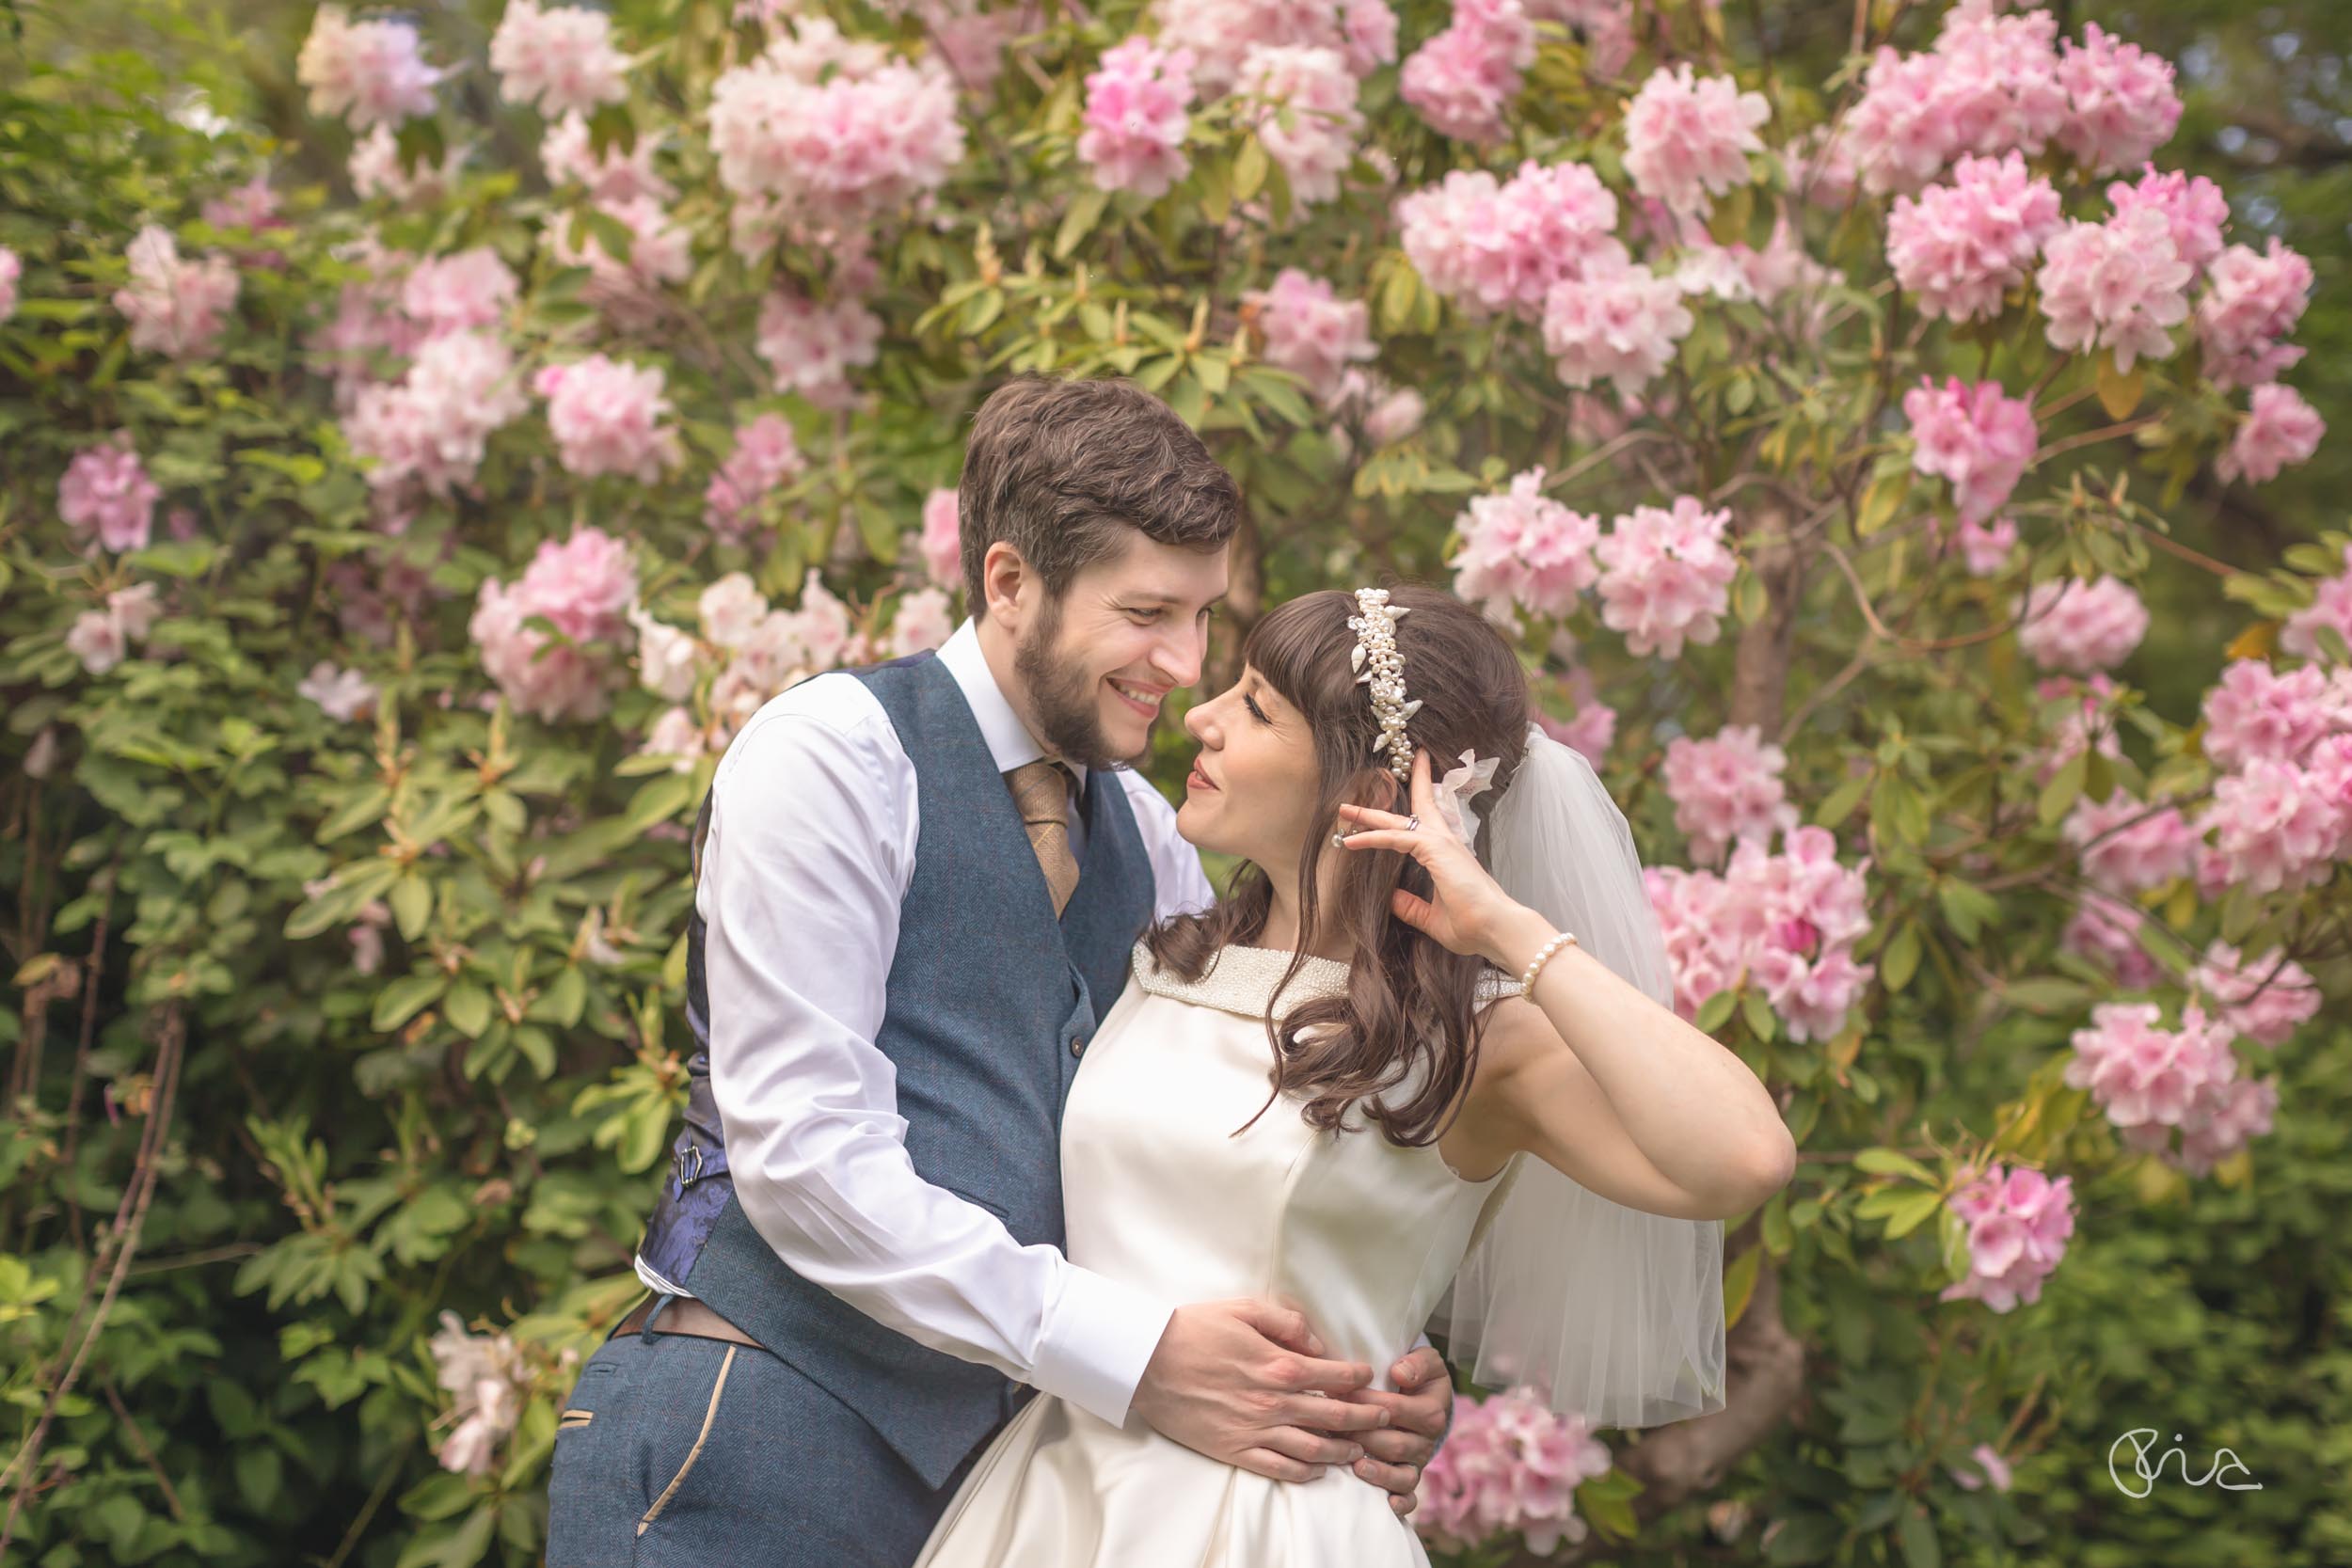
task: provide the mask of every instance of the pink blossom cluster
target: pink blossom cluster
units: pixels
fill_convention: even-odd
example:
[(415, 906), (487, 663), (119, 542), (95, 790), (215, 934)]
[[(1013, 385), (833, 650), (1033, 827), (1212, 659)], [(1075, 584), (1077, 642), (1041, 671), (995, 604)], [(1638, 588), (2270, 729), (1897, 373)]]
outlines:
[(2023, 286), (2044, 243), (2060, 228), (2060, 198), (2048, 181), (2032, 175), (2022, 157), (2013, 150), (2002, 157), (1966, 156), (1955, 167), (1949, 183), (1931, 185), (1917, 197), (1897, 196), (1888, 217), (1887, 258), (1900, 287), (1915, 296), (1922, 314), (1960, 321), (1998, 315), (2006, 291)]
[(2051, 1180), (2037, 1170), (1993, 1164), (1947, 1198), (1947, 1206), (1964, 1226), (1968, 1249), (1968, 1273), (1940, 1291), (1939, 1300), (1975, 1299), (2002, 1313), (2038, 1300), (2043, 1282), (2060, 1261), (2075, 1225), (2070, 1176)]
[(413, 263), (400, 286), (400, 309), (429, 339), (453, 332), (496, 327), (517, 299), (520, 286), (516, 276), (492, 247), (485, 245)]
[(107, 594), (104, 608), (82, 612), (65, 637), (65, 647), (80, 660), (88, 673), (101, 675), (121, 661), (134, 642), (144, 641), (161, 611), (155, 583), (148, 581), (115, 590)]
[(1719, 864), (1734, 839), (1755, 837), (1768, 842), (1774, 832), (1786, 833), (1800, 826), (1800, 816), (1787, 798), (1784, 780), (1787, 757), (1784, 748), (1764, 742), (1758, 725), (1725, 725), (1708, 740), (1680, 736), (1668, 743), (1661, 776), (1668, 798), (1676, 803), (1675, 823), (1689, 841), (1691, 860), (1701, 864)]
[(1583, 1540), (1590, 1527), (1575, 1513), (1575, 1488), (1610, 1472), (1612, 1457), (1581, 1416), (1554, 1414), (1534, 1387), (1516, 1386), (1486, 1397), (1457, 1400), (1448, 1438), (1425, 1468), (1419, 1484), (1414, 1527), (1439, 1551), (1468, 1552), (1504, 1531), (1518, 1531), (1534, 1553), (1547, 1556), (1562, 1544)]
[(356, 194), (364, 200), (380, 198), (397, 206), (421, 206), (437, 202), (455, 187), (469, 152), (464, 143), (448, 146), (438, 166), (421, 161), (412, 173), (404, 166), (396, 136), (389, 126), (379, 124), (356, 139), (347, 165), (347, 174)]
[(2308, 970), (2285, 956), (2283, 949), (2273, 947), (2255, 961), (2243, 961), (2239, 948), (2215, 938), (2189, 974), (2189, 985), (2212, 1006), (2219, 1022), (2232, 1032), (2273, 1049), (2286, 1042), (2297, 1027), (2318, 1014), (2323, 993)]
[(2343, 571), (2316, 583), (2313, 603), (2290, 614), (2281, 625), (2278, 637), (2278, 647), (2291, 656), (2314, 659), (2324, 657), (2316, 633), (2322, 627), (2331, 627), (2348, 642), (2352, 644), (2352, 544), (2345, 545), (2342, 558)]
[(1747, 155), (1765, 150), (1756, 129), (1771, 119), (1770, 105), (1759, 92), (1741, 92), (1730, 75), (1697, 78), (1686, 60), (1670, 69), (1661, 65), (1645, 82), (1625, 109), (1626, 167), (1638, 192), (1660, 200), (1676, 214), (1706, 214), (1714, 196), (1750, 182)]
[(1402, 440), (1419, 429), (1426, 414), (1425, 403), (1413, 388), (1396, 386), (1376, 371), (1352, 366), (1342, 374), (1337, 391), (1327, 404), (1337, 418), (1326, 432), (1343, 462), (1354, 452), (1354, 440), (1349, 433), (1351, 420), (1375, 450)]
[(2215, 898), (2227, 887), (2242, 885), (2260, 895), (2305, 887), (2325, 880), (2335, 863), (2352, 857), (2352, 734), (2338, 733), (2324, 739), (2302, 765), (2270, 757), (2255, 757), (2237, 771), (2216, 779), (2211, 801), (2196, 824), (2199, 834), (2213, 833), (2211, 851), (2201, 856), (2197, 868), (2200, 893)]
[(2139, 595), (2129, 584), (2106, 575), (2090, 581), (2069, 578), (2049, 579), (2031, 585), (2017, 609), (2023, 619), (2018, 630), (2019, 644), (2029, 657), (2045, 668), (2079, 673), (2114, 668), (2135, 649), (2147, 631), (2150, 616)]
[(1427, 40), (1406, 60), (1399, 72), (1398, 95), (1441, 135), (1476, 143), (1498, 139), (1504, 131), (1504, 114), (1522, 89), (1524, 71), (1535, 61), (1537, 50), (1533, 23), (1521, 0), (1455, 0), (1448, 26)]
[(712, 684), (709, 701), (720, 745), (770, 697), (808, 675), (834, 667), (852, 649), (852, 628), (847, 607), (824, 587), (814, 569), (805, 578), (798, 610), (772, 609), (745, 574), (733, 572), (705, 589), (698, 605), (702, 640), (724, 654), (724, 665)]
[(1616, 731), (1617, 712), (1599, 700), (1590, 670), (1579, 665), (1563, 677), (1562, 685), (1574, 704), (1574, 716), (1566, 721), (1555, 720), (1539, 708), (1531, 713), (1534, 721), (1551, 738), (1581, 752), (1597, 769), (1602, 766)]
[[(1327, 201), (1338, 196), (1341, 178), (1352, 163), (1364, 119), (1357, 105), (1357, 83), (1338, 50), (1321, 46), (1259, 45), (1245, 55), (1233, 92), (1256, 104), (1243, 116), (1288, 179), (1295, 198), (1301, 205)], [(1293, 123), (1285, 130), (1279, 119), (1286, 109)]]
[(657, 483), (665, 468), (676, 466), (683, 456), (677, 431), (662, 421), (673, 408), (665, 394), (665, 372), (659, 367), (631, 365), (598, 353), (576, 362), (542, 368), (532, 380), (533, 390), (548, 400), (548, 425), (557, 444), (559, 460), (567, 471), (582, 479), (609, 473), (629, 475), (642, 483)]
[(612, 40), (611, 18), (603, 12), (580, 7), (541, 8), (531, 0), (510, 0), (489, 44), (489, 65), (500, 79), (501, 97), (509, 103), (533, 105), (550, 119), (572, 113), (591, 114), (599, 106), (626, 100), (628, 58)]
[(1964, 153), (2040, 155), (2053, 141), (2095, 173), (2138, 166), (2172, 134), (2182, 109), (2169, 63), (2089, 25), (2082, 44), (2057, 41), (2057, 21), (2044, 9), (2006, 16), (1989, 0), (1969, 0), (1952, 8), (1931, 51), (1908, 56), (1883, 46), (1866, 75), (1864, 96), (1849, 118), (1844, 136), (1865, 188), (1875, 194), (1916, 188)]
[(1587, 267), (1582, 275), (1555, 282), (1546, 298), (1541, 335), (1563, 385), (1582, 389), (1602, 376), (1610, 379), (1623, 400), (1632, 401), (1662, 371), (1694, 323), (1677, 281), (1634, 262), (1604, 260)]
[(1772, 854), (1760, 837), (1739, 839), (1723, 873), (1657, 865), (1644, 870), (1652, 907), (1659, 915), (1675, 980), (1675, 1006), (1692, 1020), (1710, 996), (1745, 977), (1759, 990), (1794, 1043), (1826, 1039), (1837, 1032), (1875, 973), (1875, 965), (1855, 962), (1853, 944), (1870, 929), (1866, 887), (1867, 857), (1850, 868), (1837, 863), (1836, 836), (1819, 826), (1805, 825), (1783, 834), (1781, 851)]
[(0, 321), (6, 321), (15, 314), (19, 301), (18, 293), (23, 263), (17, 252), (5, 245), (0, 245)]
[(2148, 918), (2137, 906), (2091, 892), (2081, 898), (2060, 936), (2060, 950), (2105, 966), (2120, 988), (2145, 990), (2164, 979), (2166, 972), (2140, 943), (2137, 934)]
[(1923, 376), (1922, 385), (1907, 393), (1902, 407), (1915, 431), (1914, 468), (1917, 472), (1949, 479), (1961, 520), (1981, 524), (2005, 505), (2038, 447), (2038, 431), (2029, 402), (2007, 396), (1998, 381), (1987, 380), (1970, 387), (1950, 376), (1940, 390)]
[(2074, 1032), (2064, 1082), (2087, 1088), (2128, 1147), (2158, 1155), (2169, 1165), (2201, 1176), (2270, 1129), (2278, 1098), (2276, 1081), (2243, 1078), (2232, 1044), (2235, 1031), (2226, 1021), (2209, 1018), (2200, 1001), (2185, 1004), (2178, 1030), (2162, 1028), (2156, 1003), (2105, 1003), (2093, 1008), (2091, 1024)]
[(441, 1329), (429, 1341), (439, 1387), (451, 1394), (454, 1424), (437, 1455), (446, 1471), (485, 1476), (494, 1468), (498, 1447), (516, 1430), (529, 1391), (529, 1374), (520, 1351), (508, 1334), (470, 1335), (455, 1311), (445, 1310), (440, 1314)]
[(1795, 230), (1784, 214), (1777, 220), (1764, 249), (1758, 250), (1742, 242), (1722, 246), (1704, 237), (1686, 246), (1673, 275), (1677, 287), (1686, 294), (1708, 293), (1725, 301), (1753, 301), (1769, 306), (1792, 290), (1810, 290), (1845, 281), (1842, 271), (1823, 265), (1805, 251)]
[(2217, 768), (2238, 770), (2256, 758), (2301, 763), (2323, 737), (2352, 729), (2352, 667), (2328, 671), (2311, 663), (2281, 673), (2260, 658), (2235, 658), (2202, 698), (2202, 751)]
[(2135, 799), (2119, 787), (2102, 801), (2081, 797), (2060, 824), (2061, 836), (2077, 847), (2083, 875), (2096, 887), (2125, 895), (2159, 886), (2192, 870), (2196, 850), (2196, 835), (2177, 807)]
[[(347, 557), (328, 564), (324, 575), (340, 626), (347, 635), (385, 648), (394, 644), (398, 621), (405, 620), (421, 630), (422, 614), (431, 599), (449, 595), (432, 581), (432, 565), (388, 554), (377, 558)], [(453, 531), (443, 536), (442, 560), (454, 555), (458, 536)]]
[(849, 371), (876, 362), (882, 323), (854, 297), (819, 302), (798, 293), (779, 290), (766, 296), (757, 323), (754, 348), (774, 372), (776, 391), (800, 393), (821, 407), (844, 407), (855, 397)]
[(2324, 419), (2296, 389), (2278, 382), (2253, 388), (2247, 417), (2240, 422), (2229, 447), (2217, 458), (2216, 472), (2224, 482), (2242, 478), (2250, 483), (2264, 483), (2274, 477), (2284, 467), (2304, 463), (2316, 452), (2327, 429)]
[(2119, 372), (2128, 372), (2137, 358), (2164, 359), (2174, 351), (2169, 329), (2188, 318), (2187, 292), (2196, 273), (2175, 251), (2170, 224), (2156, 210), (2139, 205), (2099, 223), (2071, 221), (2045, 244), (2043, 261), (2036, 278), (2050, 344), (2062, 349), (2087, 351), (2095, 346), (2112, 349)]
[(1396, 58), (1397, 19), (1384, 0), (1154, 0), (1159, 47), (1185, 50), (1194, 60), (1193, 78), (1203, 94), (1213, 98), (1229, 91), (1239, 79), (1247, 55), (1256, 47), (1321, 47), (1339, 51), (1350, 74), (1359, 79)]
[(316, 661), (305, 678), (297, 684), (296, 693), (317, 705), (330, 718), (344, 723), (362, 716), (373, 707), (380, 694), (358, 669), (343, 669), (329, 660)]
[(939, 51), (966, 95), (985, 103), (1007, 62), (1007, 51), (1014, 39), (1043, 30), (1043, 8), (1034, 0), (997, 8), (982, 9), (982, 0), (914, 0), (911, 4), (886, 0), (882, 8), (895, 15), (913, 15)]
[(2113, 182), (2106, 189), (2113, 211), (2118, 216), (2142, 207), (2153, 209), (2165, 218), (2177, 256), (2195, 269), (2204, 269), (2223, 252), (2223, 232), (2230, 217), (2227, 200), (2219, 187), (2202, 176), (2191, 177), (2181, 171), (2161, 172), (2149, 164), (2138, 182)]
[(1969, 1452), (1968, 1459), (1973, 1466), (1946, 1466), (1955, 1483), (1965, 1490), (1978, 1491), (1989, 1483), (1995, 1492), (2008, 1492), (2012, 1486), (2012, 1470), (2008, 1461), (1990, 1443), (1979, 1443)]
[(1452, 170), (1439, 184), (1398, 198), (1393, 210), (1403, 249), (1427, 285), (1475, 319), (1504, 311), (1533, 323), (1542, 318), (1548, 294), (1557, 282), (1581, 276), (1593, 265), (1621, 263), (1627, 253), (1613, 232), (1619, 214), (1615, 198), (1589, 166), (1576, 162), (1543, 166), (1530, 158), (1504, 182), (1486, 170)]
[(484, 330), (451, 332), (423, 343), (400, 382), (359, 387), (343, 428), (354, 455), (374, 461), (368, 480), (382, 493), (396, 493), (414, 482), (438, 497), (471, 482), (485, 455), (488, 436), (523, 413), (528, 406), (512, 355), (502, 341)]
[(1259, 328), (1264, 339), (1263, 357), (1268, 364), (1300, 375), (1313, 397), (1327, 407), (1336, 402), (1351, 362), (1374, 360), (1379, 352), (1370, 334), (1370, 307), (1361, 299), (1339, 299), (1330, 281), (1284, 266), (1268, 288), (1244, 292), (1243, 302), (1257, 309)]
[(584, 233), (584, 244), (573, 245), (571, 219), (554, 219), (552, 252), (560, 265), (587, 267), (590, 276), (579, 297), (598, 309), (609, 322), (624, 330), (642, 330), (660, 320), (662, 287), (684, 282), (691, 272), (691, 235), (652, 196), (638, 196), (626, 200), (596, 203), (598, 210), (627, 230), (630, 237), (627, 260), (614, 257), (593, 229)]
[(2310, 262), (2273, 235), (2260, 253), (2243, 245), (2232, 245), (2211, 262), (2207, 291), (2197, 307), (2196, 328), (2204, 352), (2204, 374), (2221, 386), (2258, 386), (2271, 381), (2304, 356), (2305, 350), (2281, 341), (2301, 319), (2314, 277)]
[(163, 492), (148, 472), (129, 431), (119, 429), (107, 442), (84, 449), (72, 458), (59, 483), (57, 499), (59, 517), (79, 535), (87, 535), (86, 552), (100, 546), (119, 553), (144, 548), (150, 541), (154, 509)]
[(1728, 545), (1729, 510), (1708, 511), (1693, 496), (1678, 496), (1669, 509), (1645, 505), (1615, 518), (1611, 532), (1593, 546), (1602, 570), (1598, 581), (1603, 625), (1625, 634), (1630, 653), (1679, 658), (1685, 641), (1705, 645), (1716, 641), (1739, 562)]
[[(511, 590), (494, 578), (484, 580), (469, 628), (489, 675), (517, 708), (547, 721), (595, 719), (606, 711), (610, 653), (605, 644), (619, 644), (628, 626), (627, 612), (637, 594), (637, 578), (627, 543), (592, 527), (582, 527), (564, 542), (542, 541), (529, 567)], [(525, 622), (544, 615), (567, 641), (555, 641)]]
[(776, 414), (761, 414), (737, 429), (734, 451), (710, 481), (705, 494), (705, 522), (721, 537), (739, 543), (748, 538), (758, 520), (760, 505), (766, 497), (807, 467), (790, 422)]
[(126, 249), (130, 281), (112, 295), (113, 305), (131, 322), (131, 344), (135, 350), (162, 353), (177, 359), (199, 359), (214, 353), (241, 289), (234, 265), (217, 255), (200, 261), (182, 259), (172, 233), (155, 223), (144, 225)]
[(2059, 715), (2049, 730), (2049, 742), (2035, 764), (2036, 784), (2045, 784), (2057, 770), (2093, 741), (2099, 753), (2113, 759), (2123, 755), (2108, 706), (2121, 688), (2105, 672), (2095, 672), (2084, 678), (2062, 674), (2043, 677), (2035, 684), (2035, 697), (2040, 704), (2063, 704)]
[(721, 182), (737, 199), (770, 198), (796, 232), (859, 230), (940, 185), (963, 154), (965, 133), (957, 110), (956, 85), (937, 57), (902, 61), (882, 43), (846, 39), (830, 18), (801, 16), (755, 59), (724, 71), (713, 85), (709, 119)]
[(581, 184), (594, 201), (625, 204), (642, 197), (665, 204), (675, 197), (675, 188), (654, 169), (660, 143), (655, 136), (640, 133), (631, 148), (612, 144), (597, 155), (587, 117), (576, 111), (564, 115), (547, 129), (538, 150), (542, 166), (550, 185)]
[(1184, 149), (1190, 120), (1188, 109), (1197, 93), (1192, 75), (1196, 56), (1187, 48), (1161, 49), (1147, 36), (1135, 35), (1104, 53), (1096, 69), (1085, 76), (1086, 96), (1076, 156), (1093, 169), (1096, 182), (1107, 191), (1132, 190), (1147, 199), (1156, 199), (1188, 173), (1191, 163)]
[(944, 589), (924, 586), (903, 595), (897, 606), (883, 652), (893, 658), (941, 646), (956, 628), (949, 595)]
[(434, 89), (446, 72), (425, 63), (417, 28), (406, 21), (382, 20), (351, 23), (344, 6), (329, 4), (320, 7), (295, 61), (296, 82), (309, 90), (308, 106), (311, 114), (342, 118), (356, 130), (396, 125), (406, 119), (434, 113)]
[(1993, 577), (2001, 570), (2019, 537), (2015, 520), (2004, 517), (1989, 525), (1963, 519), (1955, 531), (1965, 569), (1972, 577)]
[(1599, 578), (1595, 553), (1601, 532), (1597, 516), (1578, 513), (1540, 493), (1546, 469), (1539, 465), (1515, 476), (1504, 493), (1476, 497), (1454, 521), (1462, 544), (1454, 556), (1454, 591), (1498, 620), (1508, 620), (1515, 607), (1539, 616), (1559, 617), (1574, 609), (1581, 594)]
[(920, 555), (931, 582), (951, 592), (962, 587), (964, 581), (961, 555), (959, 498), (956, 489), (940, 487), (930, 491), (923, 507), (919, 541)]

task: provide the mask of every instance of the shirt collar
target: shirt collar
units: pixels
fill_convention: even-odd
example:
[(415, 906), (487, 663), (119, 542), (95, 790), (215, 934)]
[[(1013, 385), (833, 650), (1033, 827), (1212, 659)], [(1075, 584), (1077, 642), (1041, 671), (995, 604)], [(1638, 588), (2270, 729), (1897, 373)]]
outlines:
[[(976, 720), (998, 771), (1003, 773), (1047, 754), (1043, 748), (1019, 718), (997, 683), (978, 641), (976, 620), (968, 615), (936, 655), (956, 681)], [(1074, 761), (1064, 759), (1073, 775), (1081, 799), (1088, 784), (1088, 768)]]

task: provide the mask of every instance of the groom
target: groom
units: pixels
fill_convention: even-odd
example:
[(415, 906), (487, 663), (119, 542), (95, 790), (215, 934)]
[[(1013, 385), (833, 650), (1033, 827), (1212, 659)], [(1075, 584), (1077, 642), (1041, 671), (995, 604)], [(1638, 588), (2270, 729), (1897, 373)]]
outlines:
[(1125, 381), (1023, 378), (999, 388), (976, 415), (960, 489), (962, 565), (974, 616), (938, 652), (806, 680), (764, 705), (727, 749), (697, 824), (695, 904), (690, 920), (689, 1023), (701, 1045), (674, 1168), (636, 1263), (653, 1294), (590, 1359), (560, 1418), (550, 1491), (548, 1568), (695, 1564), (697, 1568), (905, 1568), (989, 1437), (1038, 1388), (1119, 1425), (1133, 1416), (1204, 1454), (1283, 1480), (1347, 1463), (1405, 1511), (1452, 1402), (1441, 1361), (1424, 1345), (1390, 1369), (1399, 1393), (1366, 1388), (1371, 1368), (1329, 1359), (1299, 1313), (1258, 1300), (1168, 1303), (1065, 1259), (1058, 1149), (1061, 1106), (1090, 1037), (1125, 985), (1130, 947), (1153, 918), (1208, 905), (1215, 895), (1163, 797), (1124, 764), (1144, 754), (1160, 700), (1199, 678), (1210, 605), (1226, 592), (1225, 551), (1243, 506), (1236, 484), (1167, 405)]

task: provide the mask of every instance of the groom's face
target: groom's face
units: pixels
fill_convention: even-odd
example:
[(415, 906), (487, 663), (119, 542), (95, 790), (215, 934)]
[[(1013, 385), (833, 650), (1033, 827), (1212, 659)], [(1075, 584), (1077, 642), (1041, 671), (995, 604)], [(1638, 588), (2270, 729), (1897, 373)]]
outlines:
[(1167, 693), (1198, 681), (1204, 657), (1211, 606), (1227, 592), (1226, 551), (1204, 552), (1159, 544), (1137, 531), (1128, 532), (1123, 549), (1080, 569), (1057, 598), (1044, 601), (1014, 643), (1014, 664), (1025, 697), (1026, 718), (1041, 744), (1067, 759), (1095, 768), (1132, 764), (1148, 752), (1152, 724)]

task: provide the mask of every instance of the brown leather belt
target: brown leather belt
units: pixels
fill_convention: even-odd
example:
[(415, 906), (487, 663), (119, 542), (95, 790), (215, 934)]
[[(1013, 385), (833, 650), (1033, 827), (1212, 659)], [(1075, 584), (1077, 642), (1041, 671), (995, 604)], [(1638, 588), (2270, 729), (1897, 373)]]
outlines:
[[(673, 1299), (654, 1325), (655, 1334), (675, 1334), (716, 1339), (761, 1349), (758, 1342), (696, 1298), (679, 1297)], [(643, 1303), (614, 1327), (613, 1336), (641, 1332), (656, 1302)]]

